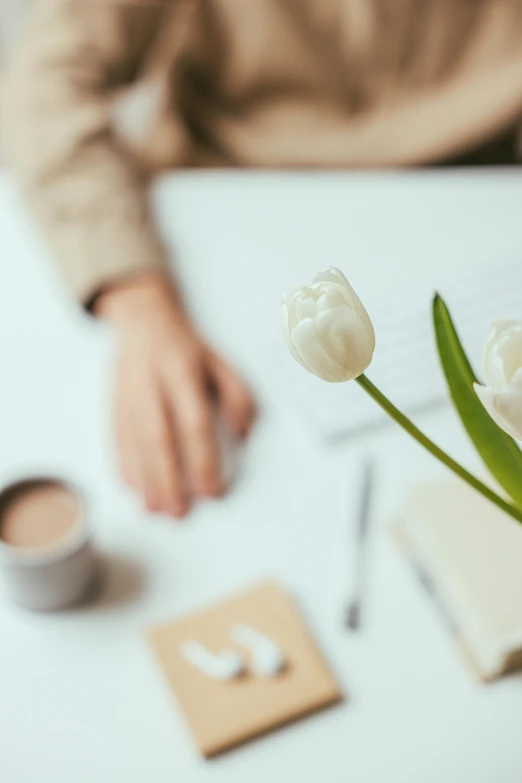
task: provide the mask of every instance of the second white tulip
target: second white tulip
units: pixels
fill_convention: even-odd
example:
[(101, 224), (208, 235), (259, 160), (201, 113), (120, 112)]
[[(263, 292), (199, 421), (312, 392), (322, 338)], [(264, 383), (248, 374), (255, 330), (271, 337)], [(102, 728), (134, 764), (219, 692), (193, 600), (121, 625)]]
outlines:
[(522, 441), (522, 321), (506, 320), (493, 323), (484, 351), (483, 366), (485, 385), (475, 384), (475, 391), (487, 411), (499, 427), (514, 438)]

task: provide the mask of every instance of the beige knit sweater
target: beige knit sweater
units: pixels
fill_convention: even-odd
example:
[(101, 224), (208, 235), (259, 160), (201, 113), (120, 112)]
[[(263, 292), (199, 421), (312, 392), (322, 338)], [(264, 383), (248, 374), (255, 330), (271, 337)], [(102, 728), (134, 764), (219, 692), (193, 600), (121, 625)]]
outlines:
[(9, 68), (2, 93), (2, 121), (6, 154), (75, 294), (85, 302), (113, 280), (163, 265), (163, 252), (147, 209), (146, 185), (151, 174), (164, 168), (197, 166), (302, 167), (400, 166), (438, 161), (484, 141), (516, 121), (522, 113), (522, 0), (36, 0), (31, 19)]

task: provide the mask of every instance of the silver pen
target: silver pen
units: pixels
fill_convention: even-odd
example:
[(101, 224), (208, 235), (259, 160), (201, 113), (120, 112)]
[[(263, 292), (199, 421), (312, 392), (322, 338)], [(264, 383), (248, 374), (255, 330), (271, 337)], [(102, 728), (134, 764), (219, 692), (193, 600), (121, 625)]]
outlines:
[(360, 627), (366, 575), (368, 539), (371, 503), (374, 481), (374, 464), (371, 460), (364, 465), (358, 515), (354, 531), (353, 544), (355, 551), (353, 560), (354, 566), (353, 592), (346, 610), (345, 625), (352, 630), (356, 630)]

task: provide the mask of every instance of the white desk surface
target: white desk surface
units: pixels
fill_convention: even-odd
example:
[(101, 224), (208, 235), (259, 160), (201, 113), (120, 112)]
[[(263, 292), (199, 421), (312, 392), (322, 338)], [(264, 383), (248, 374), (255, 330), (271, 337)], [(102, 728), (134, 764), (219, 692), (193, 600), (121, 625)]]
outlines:
[[(0, 479), (38, 467), (76, 477), (90, 494), (99, 543), (113, 560), (104, 602), (79, 610), (37, 617), (17, 610), (0, 598), (0, 780), (4, 783), (168, 783), (291, 781), (341, 783), (519, 783), (522, 778), (521, 706), (522, 678), (516, 677), (483, 688), (473, 680), (455, 652), (443, 624), (388, 535), (387, 521), (398, 511), (403, 493), (418, 479), (440, 474), (438, 465), (393, 427), (333, 449), (321, 445), (290, 411), (277, 379), (277, 311), (280, 293), (326, 264), (342, 266), (362, 296), (379, 281), (392, 292), (407, 275), (435, 275), (438, 269), (486, 264), (522, 255), (522, 173), (502, 171), (496, 173), (328, 174), (197, 174), (166, 177), (155, 194), (159, 219), (177, 254), (176, 267), (201, 326), (238, 365), (256, 388), (263, 415), (242, 460), (236, 490), (226, 500), (199, 506), (185, 524), (148, 517), (117, 479), (111, 450), (109, 374), (112, 344), (103, 327), (77, 314), (64, 297), (10, 181), (0, 179)], [(228, 594), (265, 576), (274, 576), (295, 593), (349, 697), (344, 706), (303, 721), (209, 763), (199, 759), (143, 638), (143, 629)], [(379, 470), (374, 548), (366, 625), (356, 636), (341, 627), (348, 578), (348, 518), (358, 487), (358, 461), (367, 451), (377, 456)], [(450, 410), (422, 418), (422, 426), (473, 468), (475, 459)]]

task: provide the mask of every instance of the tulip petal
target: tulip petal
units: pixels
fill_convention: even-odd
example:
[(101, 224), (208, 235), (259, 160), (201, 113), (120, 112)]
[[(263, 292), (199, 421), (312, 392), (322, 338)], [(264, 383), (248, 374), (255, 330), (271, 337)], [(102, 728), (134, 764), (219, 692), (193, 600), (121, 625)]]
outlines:
[(348, 304), (350, 304), (357, 313), (365, 329), (372, 332), (373, 336), (373, 349), (375, 346), (375, 337), (372, 322), (363, 304), (343, 273), (338, 269), (334, 267), (329, 267), (316, 274), (312, 286), (324, 286), (324, 293), (334, 292), (326, 284), (341, 286), (345, 298)]
[(320, 312), (346, 306), (346, 301), (342, 294), (334, 291), (335, 292), (329, 292), (321, 295), (317, 302), (317, 311)]
[(483, 365), (483, 369), (485, 384), (495, 389), (502, 388), (507, 382), (507, 380), (504, 368), (504, 363), (502, 357), (498, 355), (494, 352), (490, 351), (487, 356), (484, 354)]
[(372, 352), (375, 346), (375, 336), (372, 322), (366, 310), (354, 289), (352, 287), (340, 272), (345, 281), (344, 286), (344, 291), (346, 298), (357, 314), (365, 331), (372, 335)]
[(514, 327), (522, 326), (522, 321), (514, 319), (498, 319), (491, 322), (490, 331), (488, 338), (488, 340), (498, 339), (505, 331), (509, 330)]
[(510, 386), (513, 388), (517, 388), (522, 391), (522, 367), (520, 367), (515, 373), (511, 379), (510, 382)]
[(339, 286), (343, 294), (347, 304), (354, 306), (356, 300), (361, 304), (356, 293), (349, 283), (342, 271), (334, 267), (329, 267), (322, 270), (315, 275), (312, 285), (320, 287), (321, 293), (328, 293), (333, 291), (332, 285)]
[(306, 369), (309, 370), (305, 363), (303, 362), (292, 341), (291, 332), (289, 325), (290, 320), (288, 307), (283, 302), (280, 308), (281, 330), (288, 349), (293, 358)]
[(282, 299), (281, 306), (286, 308), (286, 312), (289, 332), (297, 325), (297, 318), (295, 310), (295, 305), (297, 300), (301, 294), (303, 288), (294, 288), (294, 289), (286, 293)]
[(346, 375), (352, 379), (357, 377), (365, 371), (371, 362), (374, 348), (374, 342), (373, 329), (369, 332), (360, 321), (356, 312), (347, 306), (323, 312), (318, 315), (317, 321), (321, 342), (330, 357), (340, 365), (346, 368)]
[(315, 282), (309, 288), (314, 291), (316, 300), (318, 300), (324, 296), (329, 296), (333, 295), (339, 297), (343, 305), (348, 305), (352, 307), (353, 305), (352, 297), (350, 292), (350, 288), (347, 284), (343, 285), (339, 283), (331, 282)]
[(504, 373), (507, 382), (509, 382), (518, 369), (522, 366), (522, 329), (517, 327), (513, 327), (508, 331), (504, 332), (498, 340), (496, 347), (492, 352), (492, 356), (496, 355), (502, 359)]
[(373, 324), (366, 310), (361, 301), (353, 289), (353, 306), (371, 342), (372, 353), (375, 347), (375, 336)]
[(339, 283), (342, 285), (349, 285), (348, 281), (342, 271), (335, 267), (330, 266), (319, 271), (313, 278), (313, 283), (330, 282), (335, 283)]
[(509, 427), (508, 433), (517, 440), (522, 441), (522, 393), (520, 389), (510, 384), (503, 389), (495, 394), (495, 407), (499, 416), (506, 422)]
[(328, 354), (322, 344), (316, 319), (304, 319), (292, 330), (291, 339), (299, 355), (301, 363), (311, 372), (326, 381), (331, 382), (338, 382), (350, 379), (341, 365), (337, 364)]
[(303, 292), (297, 299), (295, 305), (295, 310), (298, 323), (306, 318), (315, 318), (317, 314), (317, 303), (315, 299), (307, 297)]
[(509, 378), (506, 374), (505, 365), (501, 348), (504, 338), (509, 336), (510, 331), (522, 325), (520, 321), (506, 319), (492, 322), (488, 336), (485, 345), (483, 355), (483, 371), (486, 384), (495, 388), (499, 388), (505, 385)]
[(474, 384), (474, 388), (476, 393), (484, 407), (495, 422), (502, 430), (517, 440), (522, 440), (522, 391), (517, 388), (505, 387), (501, 392), (495, 392), (492, 387)]

